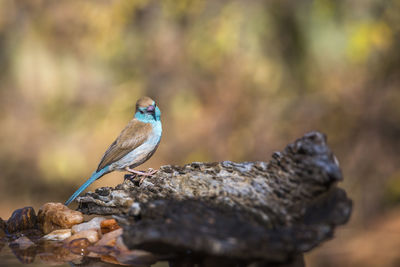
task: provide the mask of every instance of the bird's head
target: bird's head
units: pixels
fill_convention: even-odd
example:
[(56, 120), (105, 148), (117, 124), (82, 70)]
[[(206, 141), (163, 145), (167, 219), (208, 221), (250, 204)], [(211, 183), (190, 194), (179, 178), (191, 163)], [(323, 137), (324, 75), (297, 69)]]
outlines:
[(154, 100), (153, 101), (150, 97), (144, 96), (139, 99), (136, 104), (136, 109), (135, 118), (136, 118), (144, 122), (160, 121), (161, 112), (159, 108), (157, 106)]

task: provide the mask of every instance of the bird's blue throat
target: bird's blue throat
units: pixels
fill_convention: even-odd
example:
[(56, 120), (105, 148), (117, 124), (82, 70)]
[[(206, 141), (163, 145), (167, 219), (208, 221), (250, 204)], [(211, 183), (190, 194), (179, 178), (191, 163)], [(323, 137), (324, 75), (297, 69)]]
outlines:
[(142, 122), (147, 123), (153, 123), (157, 121), (160, 121), (161, 113), (160, 109), (157, 107), (155, 107), (155, 111), (153, 116), (153, 114), (145, 113), (143, 113), (139, 111), (138, 110), (135, 114), (135, 118)]

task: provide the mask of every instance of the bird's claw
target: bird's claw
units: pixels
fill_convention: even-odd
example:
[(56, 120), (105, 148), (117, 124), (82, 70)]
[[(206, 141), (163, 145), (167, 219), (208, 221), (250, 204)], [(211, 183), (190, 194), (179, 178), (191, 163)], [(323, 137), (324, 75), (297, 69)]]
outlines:
[(130, 173), (142, 176), (151, 176), (153, 175), (158, 171), (151, 168), (149, 168), (147, 172), (139, 171), (129, 168), (126, 168), (126, 171), (130, 172)]
[(135, 177), (136, 179), (137, 175), (138, 174), (132, 173), (128, 174), (125, 174), (124, 176), (124, 180), (128, 180), (133, 181)]
[(151, 168), (149, 168), (147, 172), (150, 176), (153, 175), (159, 171), (157, 170), (155, 170)]
[(139, 186), (141, 185), (146, 178), (152, 176), (159, 171), (157, 170), (155, 170), (151, 168), (149, 168), (147, 172), (142, 174), (144, 175), (140, 178), (139, 182)]
[(139, 187), (143, 182), (146, 177), (154, 176), (153, 175), (158, 172), (158, 170), (155, 170), (151, 168), (148, 169), (147, 172), (139, 171), (132, 169), (128, 167), (127, 166), (126, 171), (127, 171), (131, 173), (131, 178), (126, 177), (129, 175), (126, 175), (125, 178), (128, 179), (132, 179), (137, 177), (138, 176), (142, 176), (139, 181)]

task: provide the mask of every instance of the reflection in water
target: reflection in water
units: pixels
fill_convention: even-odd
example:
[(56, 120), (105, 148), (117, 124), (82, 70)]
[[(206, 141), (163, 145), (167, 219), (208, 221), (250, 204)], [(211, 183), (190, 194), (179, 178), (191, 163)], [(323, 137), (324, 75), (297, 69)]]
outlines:
[(29, 263), (29, 267), (38, 266), (105, 266), (139, 266), (143, 267), (148, 266), (169, 266), (168, 262), (157, 262), (153, 255), (144, 251), (118, 251), (114, 248), (109, 246), (97, 247), (87, 247), (85, 251), (71, 250), (63, 242), (45, 241), (39, 241), (35, 243), (31, 241), (28, 237), (22, 236), (8, 243), (4, 240), (0, 240), (0, 266), (22, 266)]
[[(112, 227), (114, 231), (103, 233), (101, 238), (95, 242), (90, 242), (88, 238), (75, 238), (72, 236), (62, 241), (51, 241), (45, 238), (50, 235), (44, 235), (43, 232), (37, 229), (25, 229), (21, 226), (22, 230), (15, 232), (0, 232), (0, 267), (5, 266), (24, 266), (29, 263), (29, 267), (34, 266), (132, 266), (148, 267), (151, 266), (163, 267), (167, 266), (171, 267), (212, 266), (224, 267), (237, 266), (250, 266), (254, 267), (265, 266), (271, 266), (264, 262), (260, 261), (252, 262), (226, 257), (215, 257), (215, 256), (193, 253), (188, 250), (179, 250), (161, 249), (159, 244), (154, 243), (147, 249), (157, 251), (164, 254), (156, 254), (143, 250), (129, 250), (123, 242), (122, 238), (123, 228)], [(293, 259), (292, 263), (284, 266), (304, 266), (303, 256), (299, 255), (298, 259)], [(18, 222), (27, 222), (21, 218), (15, 225), (25, 225)], [(100, 227), (97, 231), (102, 231), (104, 227)], [(98, 233), (94, 228), (90, 230)], [(86, 232), (84, 229), (78, 233)]]
[[(43, 232), (37, 229), (24, 229), (23, 226), (21, 231), (7, 233), (2, 230), (6, 228), (2, 226), (0, 234), (0, 266), (21, 266), (25, 264), (42, 266), (58, 265), (73, 266), (118, 266), (122, 265), (127, 266), (151, 266), (159, 260), (151, 253), (139, 250), (130, 250), (125, 247), (118, 238), (122, 233), (122, 229), (113, 229), (116, 231), (109, 232), (103, 235), (102, 239), (95, 243), (91, 243), (87, 238), (80, 238), (74, 239), (68, 242), (62, 241), (52, 241), (43, 239)], [(27, 222), (21, 218), (16, 224), (21, 225), (21, 222)]]
[[(211, 267), (216, 266), (221, 267), (240, 266), (251, 266), (255, 267), (264, 266), (271, 266), (261, 262), (254, 262), (250, 265), (248, 263), (230, 259), (201, 255), (196, 256), (191, 254), (185, 256), (181, 255), (178, 257), (171, 255), (168, 257), (159, 257), (157, 262), (153, 254), (144, 251), (134, 250), (127, 252), (118, 252), (112, 247), (91, 247), (90, 245), (85, 253), (77, 254), (72, 252), (61, 242), (45, 242), (41, 241), (29, 246), (27, 240), (23, 239), (16, 242), (14, 241), (9, 244), (0, 241), (0, 267), (5, 266), (9, 267), (16, 266), (23, 267), (21, 266), (36, 267), (53, 266), (68, 267), (72, 266), (89, 267), (133, 266), (140, 267), (184, 267), (207, 266)], [(298, 259), (294, 259), (293, 263), (285, 266), (304, 266), (303, 256), (299, 255)]]
[[(152, 253), (141, 250), (130, 250), (123, 244), (121, 235), (123, 230), (118, 225), (116, 221), (112, 219), (107, 220), (105, 219), (95, 228), (79, 231), (71, 240), (55, 238), (57, 234), (62, 236), (59, 230), (46, 235), (38, 228), (36, 216), (32, 207), (27, 207), (14, 211), (7, 224), (1, 220), (0, 231), (0, 266), (22, 266), (25, 264), (43, 266), (57, 265), (76, 266), (144, 266), (150, 266), (155, 264), (159, 259)], [(60, 205), (64, 212), (52, 213), (53, 217), (49, 216), (45, 218), (51, 222), (54, 217), (70, 218), (65, 213), (65, 208), (69, 212), (77, 212), (71, 211), (60, 203)], [(91, 221), (77, 225), (82, 226), (92, 227)], [(95, 238), (92, 241), (89, 235), (84, 235), (89, 232), (94, 234)], [(49, 240), (49, 236), (53, 237), (53, 241)], [(82, 233), (80, 238), (79, 233)]]
[(37, 251), (36, 247), (33, 242), (32, 242), (27, 238), (22, 237), (18, 239), (25, 239), (19, 243), (14, 242), (9, 244), (9, 246), (12, 251), (16, 257), (21, 263), (28, 264), (32, 263), (34, 261)]
[(0, 238), (0, 254), (2, 250), (5, 245), (5, 241), (4, 243)]

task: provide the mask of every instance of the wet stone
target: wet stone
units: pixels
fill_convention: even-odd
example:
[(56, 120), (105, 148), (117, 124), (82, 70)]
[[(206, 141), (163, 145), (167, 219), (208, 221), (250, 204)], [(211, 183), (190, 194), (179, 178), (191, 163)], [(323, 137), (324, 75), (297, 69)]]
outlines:
[(100, 226), (103, 221), (107, 219), (103, 217), (96, 217), (91, 220), (87, 222), (79, 224), (74, 225), (72, 228), (72, 234), (74, 234), (81, 231), (92, 229), (100, 229)]
[(99, 246), (115, 246), (117, 238), (121, 236), (123, 232), (123, 230), (121, 227), (120, 229), (104, 234), (102, 238), (94, 245)]
[(66, 247), (73, 253), (79, 255), (86, 255), (90, 252), (87, 250), (88, 246), (92, 243), (86, 238), (77, 238), (79, 239), (75, 239), (66, 244)]
[(94, 243), (98, 241), (99, 239), (99, 233), (97, 229), (91, 229), (87, 230), (84, 230), (72, 235), (72, 236), (65, 240), (66, 243), (68, 243), (75, 239), (86, 238), (88, 239), (90, 243)]
[(46, 203), (39, 209), (38, 216), (39, 225), (43, 232), (47, 234), (53, 231), (53, 230), (71, 228), (73, 225), (78, 224), (83, 222), (83, 216), (81, 212), (75, 211), (70, 209), (66, 206), (60, 203)]
[(13, 233), (19, 231), (28, 229), (32, 229), (36, 228), (37, 224), (37, 217), (33, 208), (31, 207), (23, 207), (25, 208), (15, 210), (7, 222), (7, 228), (6, 228), (9, 233)]
[(71, 235), (71, 229), (58, 229), (60, 230), (55, 230), (48, 234), (42, 237), (42, 238), (46, 240), (61, 241), (66, 239), (70, 237)]
[(100, 225), (102, 234), (105, 234), (115, 230), (119, 229), (120, 227), (115, 219), (110, 219), (102, 221)]
[(122, 228), (121, 230), (108, 234), (107, 234), (98, 242), (92, 246), (87, 247), (89, 252), (90, 252), (89, 257), (100, 257), (103, 255), (108, 255), (116, 257), (116, 258), (123, 253), (124, 255), (123, 259), (127, 257), (124, 257), (130, 253), (129, 249), (124, 245), (121, 234), (122, 234)]

